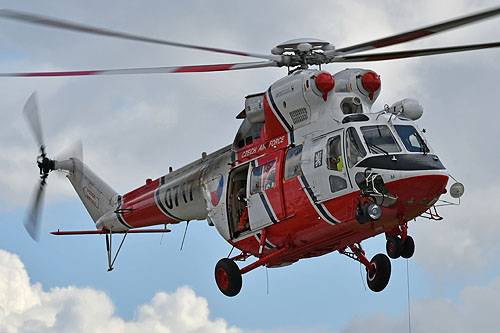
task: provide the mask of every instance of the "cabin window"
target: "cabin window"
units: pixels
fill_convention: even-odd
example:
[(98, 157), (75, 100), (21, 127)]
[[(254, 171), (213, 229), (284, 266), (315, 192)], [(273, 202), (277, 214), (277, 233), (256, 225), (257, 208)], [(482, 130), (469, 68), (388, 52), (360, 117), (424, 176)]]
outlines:
[(338, 176), (332, 175), (330, 175), (329, 178), (331, 192), (334, 193), (336, 192), (347, 188), (347, 181), (343, 178)]
[(252, 169), (251, 179), (250, 186), (250, 193), (253, 194), (260, 193), (261, 191), (262, 185), (261, 181), (262, 171), (262, 166), (260, 166)]
[(352, 167), (360, 161), (366, 156), (366, 151), (360, 139), (358, 134), (354, 128), (350, 127), (347, 131), (346, 143), (347, 157), (347, 162), (349, 167)]
[(285, 172), (284, 179), (287, 180), (291, 179), (300, 175), (301, 171), (302, 148), (304, 146), (300, 145), (295, 147), (288, 150), (286, 155), (285, 164)]
[(250, 193), (253, 194), (259, 193), (276, 187), (276, 167), (275, 169), (276, 161), (274, 160), (260, 166), (253, 168), (250, 182)]
[(374, 125), (370, 126), (365, 126), (361, 127), (361, 131), (363, 135), (368, 148), (372, 154), (385, 154), (397, 152), (401, 152), (401, 149), (395, 140), (388, 126), (384, 125)]
[(422, 152), (426, 153), (430, 151), (422, 138), (414, 127), (410, 125), (395, 125), (395, 128), (398, 134), (406, 148), (410, 152)]
[(327, 143), (327, 169), (333, 170), (342, 171), (343, 167), (343, 163), (341, 147), (341, 139), (340, 135), (338, 135), (329, 139)]

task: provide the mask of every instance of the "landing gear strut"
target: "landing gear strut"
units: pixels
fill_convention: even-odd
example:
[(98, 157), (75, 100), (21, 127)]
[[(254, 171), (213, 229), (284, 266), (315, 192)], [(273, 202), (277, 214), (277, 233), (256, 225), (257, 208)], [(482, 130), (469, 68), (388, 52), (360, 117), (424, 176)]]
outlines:
[[(266, 256), (262, 256), (256, 261), (240, 269), (239, 268), (235, 261), (244, 261), (252, 255), (243, 251), (241, 254), (231, 258), (222, 258), (217, 264), (215, 268), (215, 278), (217, 285), (222, 293), (229, 297), (235, 296), (240, 292), (242, 285), (242, 274), (245, 274), (261, 266), (267, 266), (272, 259), (288, 249), (288, 247), (284, 247), (274, 251)], [(265, 229), (263, 232), (265, 239)]]
[(114, 258), (112, 260), (112, 237), (113, 235), (112, 230), (109, 230), (109, 234), (107, 233), (105, 234), (106, 240), (107, 255), (108, 261), (108, 272), (113, 270), (113, 266), (120, 251), (127, 235), (128, 235), (128, 230), (125, 231), (121, 242), (118, 249), (115, 254)]
[(387, 285), (389, 281), (391, 273), (391, 266), (389, 258), (384, 254), (378, 254), (373, 257), (371, 261), (368, 261), (363, 250), (362, 249), (360, 244), (354, 244), (348, 247), (353, 251), (351, 252), (346, 251), (346, 249), (338, 251), (341, 253), (353, 259), (362, 263), (366, 267), (367, 273), (367, 277), (366, 277), (368, 286), (371, 290), (375, 292), (379, 292), (383, 290)]

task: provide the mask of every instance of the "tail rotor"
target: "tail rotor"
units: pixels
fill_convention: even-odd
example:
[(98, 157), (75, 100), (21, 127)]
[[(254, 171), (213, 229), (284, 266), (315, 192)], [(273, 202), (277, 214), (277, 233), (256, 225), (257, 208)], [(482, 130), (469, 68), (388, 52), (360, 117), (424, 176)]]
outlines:
[(35, 190), (32, 199), (32, 201), (28, 215), (24, 222), (25, 227), (30, 236), (36, 241), (38, 240), (39, 227), (39, 219), (43, 203), (45, 187), (47, 184), (47, 179), (51, 171), (55, 170), (55, 161), (48, 158), (45, 150), (46, 148), (44, 142), (42, 128), (39, 115), (36, 92), (34, 92), (27, 101), (23, 109), (23, 113), (26, 119), (37, 144), (40, 146), (40, 154), (37, 158), (37, 163), (40, 173), (40, 181), (39, 185)]

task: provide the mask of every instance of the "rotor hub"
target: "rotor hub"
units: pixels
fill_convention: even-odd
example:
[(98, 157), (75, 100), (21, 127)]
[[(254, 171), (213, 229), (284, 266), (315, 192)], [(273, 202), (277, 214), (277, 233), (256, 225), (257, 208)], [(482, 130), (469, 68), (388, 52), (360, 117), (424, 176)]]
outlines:
[(40, 171), (40, 174), (42, 178), (43, 179), (47, 178), (48, 174), (52, 171), (55, 170), (55, 160), (52, 160), (47, 157), (46, 157), (45, 153), (44, 153), (37, 157), (37, 164)]
[(270, 52), (274, 55), (279, 55), (283, 56), (280, 64), (291, 67), (295, 66), (299, 66), (302, 68), (306, 68), (310, 65), (319, 65), (330, 62), (328, 61), (335, 53), (335, 47), (330, 42), (313, 38), (300, 38), (287, 41), (280, 44), (273, 48)]

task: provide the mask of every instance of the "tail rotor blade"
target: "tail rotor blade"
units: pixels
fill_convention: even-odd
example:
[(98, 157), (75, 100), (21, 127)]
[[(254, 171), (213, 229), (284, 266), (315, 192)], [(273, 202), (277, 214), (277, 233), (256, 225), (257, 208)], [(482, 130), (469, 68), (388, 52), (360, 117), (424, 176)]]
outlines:
[(40, 183), (33, 193), (31, 205), (24, 223), (26, 230), (35, 241), (38, 241), (39, 225), (39, 221), (43, 203), (46, 180), (50, 172), (55, 169), (55, 161), (50, 159), (46, 156), (43, 134), (37, 103), (37, 96), (35, 91), (28, 99), (23, 109), (23, 113), (26, 119), (36, 141), (40, 148), (41, 152), (37, 159), (37, 164), (40, 171)]
[(43, 133), (38, 110), (37, 95), (35, 90), (28, 99), (23, 108), (23, 113), (34, 136), (35, 140), (39, 147), (44, 146)]
[(39, 218), (43, 206), (45, 182), (45, 179), (42, 179), (40, 183), (38, 188), (36, 188), (33, 196), (31, 208), (28, 213), (28, 215), (24, 222), (24, 225), (27, 231), (34, 241), (38, 241), (39, 229)]

